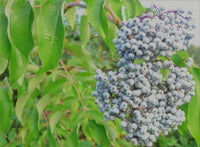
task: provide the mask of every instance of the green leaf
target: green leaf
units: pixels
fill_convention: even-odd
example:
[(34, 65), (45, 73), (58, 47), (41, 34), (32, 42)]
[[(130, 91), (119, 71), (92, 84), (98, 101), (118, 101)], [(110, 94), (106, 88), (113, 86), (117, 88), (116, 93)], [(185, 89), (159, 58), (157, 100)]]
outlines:
[(12, 49), (11, 56), (9, 62), (9, 67), (10, 81), (13, 82), (17, 81), (17, 79), (19, 79), (25, 71), (28, 64), (28, 58), (23, 55), (16, 47), (13, 47)]
[(131, 18), (133, 18), (137, 16), (139, 16), (147, 10), (141, 5), (142, 4), (138, 1), (140, 0), (124, 0), (125, 10), (126, 18), (127, 20)]
[(74, 25), (76, 20), (76, 13), (77, 7), (73, 7), (69, 9), (68, 9), (66, 13), (65, 12), (65, 17), (68, 25), (71, 26), (72, 29), (74, 29)]
[(16, 0), (12, 8), (10, 22), (10, 32), (11, 42), (26, 58), (33, 47), (32, 29), (32, 25), (34, 16), (33, 15), (33, 11), (30, 2), (27, 0)]
[(178, 127), (178, 129), (179, 133), (183, 136), (186, 136), (188, 131), (188, 103), (185, 104), (181, 106), (180, 105), (180, 109), (184, 111), (185, 113), (186, 121), (183, 122), (181, 126)]
[(200, 75), (199, 77), (200, 73), (200, 69), (195, 67), (194, 68), (193, 66), (192, 71), (194, 77), (195, 83), (196, 81), (195, 88), (195, 95), (191, 100), (189, 104), (188, 115), (188, 127), (191, 134), (195, 139), (199, 147), (200, 145)]
[(116, 50), (114, 42), (113, 44), (113, 39), (116, 38), (117, 38), (117, 29), (116, 25), (110, 22), (108, 22), (108, 33), (107, 33), (105, 38), (104, 39), (104, 40), (108, 46), (109, 48), (113, 59), (117, 59), (116, 58), (120, 56), (117, 54), (117, 50)]
[(0, 146), (2, 146), (2, 147), (6, 145), (7, 143), (6, 139), (3, 133), (1, 131), (0, 134)]
[(51, 131), (50, 127), (49, 125), (47, 133), (48, 141), (49, 145), (52, 146), (56, 147), (56, 140), (52, 134)]
[(180, 51), (170, 57), (171, 60), (177, 65), (181, 67), (185, 67), (185, 63), (187, 60), (189, 55), (188, 54), (186, 51)]
[(79, 143), (78, 132), (79, 127), (77, 125), (72, 131), (71, 133), (68, 133), (67, 138), (68, 139), (67, 144), (69, 147), (79, 147)]
[(89, 43), (90, 37), (90, 27), (88, 21), (88, 17), (83, 15), (81, 18), (80, 27), (80, 37), (81, 41), (84, 46), (87, 45), (88, 41)]
[(51, 93), (49, 93), (45, 95), (38, 101), (37, 105), (37, 109), (39, 114), (39, 117), (43, 111), (53, 97), (53, 94)]
[(46, 78), (46, 74), (44, 73), (39, 75), (38, 75), (32, 79), (30, 80), (29, 84), (28, 91), (25, 91), (18, 99), (16, 105), (16, 114), (18, 118), (21, 122), (23, 122), (22, 118), (23, 110), (24, 112), (24, 107), (28, 99), (31, 95), (33, 92), (42, 81)]
[(44, 66), (46, 71), (50, 69), (52, 69), (56, 67), (61, 57), (63, 47), (64, 33), (64, 29), (62, 21), (61, 12), (61, 8), (63, 0), (56, 0), (58, 1), (52, 0), (47, 0), (49, 1), (44, 1), (41, 6), (40, 13), (38, 17), (37, 26), (39, 46), (39, 55)]
[(88, 6), (88, 17), (93, 27), (95, 27), (102, 37), (105, 38), (106, 34), (108, 34), (108, 28), (107, 19), (104, 12), (103, 8), (104, 2), (104, 0), (90, 0)]
[(51, 132), (53, 135), (54, 129), (56, 125), (64, 114), (65, 114), (65, 111), (58, 111), (56, 112), (51, 116), (50, 121), (50, 126)]
[(11, 51), (11, 47), (10, 42), (8, 38), (7, 31), (8, 24), (8, 20), (5, 14), (5, 6), (3, 1), (0, 1), (0, 56), (3, 56), (0, 58), (4, 57), (4, 58), (8, 59), (9, 56)]
[(6, 134), (11, 126), (12, 120), (12, 110), (13, 104), (8, 94), (6, 89), (2, 88), (0, 88), (0, 132), (4, 133), (5, 134)]
[(110, 0), (110, 4), (112, 9), (118, 17), (122, 20), (123, 19), (122, 14), (122, 8), (123, 2), (120, 0)]
[(8, 62), (8, 60), (1, 56), (0, 57), (0, 74), (2, 74), (5, 70), (7, 66)]
[(28, 123), (28, 127), (30, 132), (33, 136), (37, 136), (37, 135), (39, 132), (38, 122), (39, 120), (39, 115), (37, 109), (34, 107), (29, 117)]
[(106, 131), (104, 127), (105, 126), (100, 125), (95, 122), (95, 120), (89, 120), (91, 119), (84, 121), (82, 128), (84, 133), (89, 140), (95, 140), (98, 145), (104, 144), (102, 145), (107, 146), (111, 145), (110, 144), (110, 142), (107, 136)]

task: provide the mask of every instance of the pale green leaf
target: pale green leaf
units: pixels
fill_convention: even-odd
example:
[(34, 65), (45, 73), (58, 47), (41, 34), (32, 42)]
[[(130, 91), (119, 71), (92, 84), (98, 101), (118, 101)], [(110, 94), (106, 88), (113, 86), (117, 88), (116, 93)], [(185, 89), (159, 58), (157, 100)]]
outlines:
[(68, 25), (71, 26), (72, 29), (74, 29), (74, 25), (76, 20), (76, 13), (77, 7), (73, 7), (69, 9), (68, 9), (65, 14), (65, 17)]
[(80, 28), (80, 37), (81, 41), (84, 46), (87, 45), (88, 41), (89, 43), (90, 37), (90, 27), (88, 21), (88, 17), (87, 16), (83, 16), (81, 17)]
[(8, 62), (8, 60), (1, 56), (0, 57), (0, 74), (2, 74), (5, 70), (7, 66)]

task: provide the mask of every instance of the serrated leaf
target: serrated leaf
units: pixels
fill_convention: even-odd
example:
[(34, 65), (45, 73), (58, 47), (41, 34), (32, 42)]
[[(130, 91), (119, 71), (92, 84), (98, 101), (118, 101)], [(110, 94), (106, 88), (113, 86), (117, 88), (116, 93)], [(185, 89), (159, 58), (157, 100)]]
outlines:
[(89, 43), (90, 37), (90, 27), (88, 21), (88, 17), (83, 15), (81, 18), (80, 27), (80, 39), (82, 43), (84, 46), (87, 45), (88, 41)]
[(64, 114), (65, 114), (65, 111), (59, 111), (55, 112), (51, 117), (50, 120), (49, 124), (50, 122), (50, 126), (51, 132), (53, 135), (54, 129), (56, 125)]
[(118, 17), (122, 20), (123, 19), (122, 14), (122, 10), (123, 2), (120, 0), (111, 0), (109, 1), (112, 9)]
[(56, 67), (61, 57), (63, 45), (64, 35), (64, 28), (61, 15), (61, 8), (63, 0), (56, 0), (58, 1), (53, 0), (49, 0), (42, 3), (39, 16), (38, 15), (37, 27), (39, 46), (39, 55), (46, 71), (50, 69), (52, 69)]
[(76, 13), (77, 7), (73, 7), (69, 9), (68, 9), (66, 13), (65, 12), (65, 17), (68, 25), (71, 26), (72, 29), (74, 29), (74, 25), (76, 20)]
[(2, 74), (5, 70), (7, 66), (8, 62), (8, 60), (1, 56), (0, 57), (0, 74)]
[(25, 91), (18, 99), (16, 105), (16, 114), (18, 118), (21, 122), (23, 122), (22, 118), (22, 114), (24, 110), (24, 107), (28, 99), (31, 95), (33, 92), (42, 81), (46, 78), (46, 74), (44, 73), (39, 75), (38, 75), (32, 79), (30, 80), (29, 84), (28, 91)]
[(106, 34), (108, 34), (108, 28), (107, 19), (104, 12), (103, 8), (104, 2), (104, 0), (90, 0), (88, 6), (88, 17), (93, 27), (95, 27), (102, 37), (105, 38)]
[(194, 68), (193, 66), (192, 71), (194, 77), (195, 83), (196, 81), (195, 88), (195, 95), (191, 100), (189, 104), (188, 115), (188, 127), (191, 134), (195, 139), (199, 147), (200, 145), (200, 75), (199, 77), (200, 73), (200, 69), (195, 67)]
[(8, 20), (5, 14), (5, 2), (1, 1), (0, 2), (0, 54), (1, 58), (4, 57), (6, 59), (8, 59), (9, 56), (11, 51), (11, 47), (10, 42), (8, 38), (7, 31), (8, 24)]
[(13, 104), (8, 94), (6, 89), (2, 88), (0, 88), (0, 132), (4, 133), (5, 134), (7, 133), (9, 128), (11, 127), (12, 119), (12, 110)]
[(26, 58), (33, 47), (34, 42), (33, 44), (32, 31), (32, 25), (34, 16), (33, 15), (33, 11), (30, 2), (27, 0), (16, 0), (12, 8), (10, 22), (10, 34), (11, 42)]
[(139, 16), (147, 10), (141, 5), (142, 4), (138, 1), (140, 0), (122, 0), (124, 1), (125, 9), (126, 18), (128, 19), (133, 18), (137, 16)]

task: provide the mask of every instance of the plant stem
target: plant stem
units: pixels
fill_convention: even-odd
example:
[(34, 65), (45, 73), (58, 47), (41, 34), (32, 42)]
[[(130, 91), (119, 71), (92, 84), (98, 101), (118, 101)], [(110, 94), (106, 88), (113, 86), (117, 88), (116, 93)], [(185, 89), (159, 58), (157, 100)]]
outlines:
[(66, 79), (68, 75), (68, 77), (70, 80), (70, 81), (74, 88), (77, 94), (81, 104), (84, 110), (84, 115), (86, 110), (87, 112), (87, 109), (84, 105), (82, 99), (82, 97), (81, 97), (79, 92), (72, 78), (65, 65), (63, 61), (61, 59), (60, 62), (63, 67), (63, 68), (65, 71), (67, 75), (66, 77)]

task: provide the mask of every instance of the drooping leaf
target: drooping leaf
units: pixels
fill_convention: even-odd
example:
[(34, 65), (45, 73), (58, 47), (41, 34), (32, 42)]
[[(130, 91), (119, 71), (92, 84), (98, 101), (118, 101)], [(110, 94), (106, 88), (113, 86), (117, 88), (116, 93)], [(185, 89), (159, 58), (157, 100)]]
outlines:
[(13, 104), (8, 94), (6, 89), (2, 88), (0, 88), (0, 132), (4, 133), (5, 134), (7, 133), (9, 128), (10, 128), (12, 121), (12, 114)]
[(33, 11), (30, 2), (27, 0), (16, 0), (12, 8), (10, 22), (10, 32), (11, 42), (26, 58), (33, 47), (32, 29), (32, 25), (34, 16), (33, 15)]
[(64, 35), (64, 29), (62, 21), (61, 12), (61, 8), (63, 0), (56, 0), (58, 1), (52, 0), (48, 0), (50, 1), (46, 1), (42, 2), (39, 17), (38, 15), (37, 28), (38, 33), (39, 49), (39, 55), (46, 71), (50, 69), (52, 69), (56, 67), (61, 57), (63, 45)]
[(16, 105), (16, 114), (18, 118), (21, 122), (23, 122), (22, 118), (23, 110), (24, 112), (24, 107), (28, 99), (31, 95), (33, 92), (42, 81), (46, 78), (46, 74), (44, 73), (42, 74), (41, 74), (37, 76), (30, 80), (29, 84), (28, 91), (25, 91), (18, 99)]
[(135, 18), (133, 17), (139, 16), (147, 10), (141, 5), (142, 4), (138, 1), (140, 0), (122, 0), (124, 1), (125, 9), (126, 19)]
[(195, 83), (196, 81), (195, 88), (195, 95), (191, 100), (189, 104), (188, 113), (188, 127), (190, 132), (195, 139), (198, 145), (200, 146), (200, 75), (199, 77), (200, 73), (200, 69), (196, 67), (193, 67), (192, 70), (192, 74), (193, 72)]
[(84, 15), (81, 17), (80, 28), (80, 37), (81, 41), (84, 46), (87, 45), (88, 41), (89, 43), (90, 37), (90, 27), (88, 21), (88, 17)]
[(65, 113), (65, 111), (59, 111), (55, 112), (51, 117), (50, 120), (50, 126), (51, 132), (53, 135), (54, 129), (55, 127), (58, 122)]
[(107, 33), (108, 35), (108, 28), (107, 19), (105, 15), (103, 7), (104, 3), (104, 0), (90, 0), (88, 6), (88, 17), (92, 26), (96, 28), (100, 35), (101, 35), (104, 39)]
[(6, 59), (8, 59), (9, 56), (11, 51), (11, 47), (10, 42), (8, 38), (7, 31), (8, 24), (8, 20), (5, 14), (5, 2), (1, 1), (0, 2), (0, 54), (1, 58), (4, 57)]

